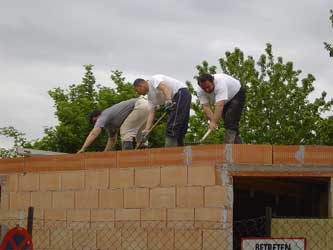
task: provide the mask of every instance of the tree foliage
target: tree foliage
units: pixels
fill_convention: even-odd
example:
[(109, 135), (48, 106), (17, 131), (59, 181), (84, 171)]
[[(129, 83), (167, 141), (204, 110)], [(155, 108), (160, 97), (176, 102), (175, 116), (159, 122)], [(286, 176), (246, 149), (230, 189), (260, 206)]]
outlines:
[[(326, 101), (326, 92), (323, 92), (320, 97), (311, 102), (308, 95), (314, 91), (315, 76), (309, 74), (300, 80), (301, 70), (295, 70), (292, 62), (288, 62), (284, 63), (282, 57), (274, 58), (271, 45), (267, 44), (264, 55), (263, 53), (256, 62), (252, 56), (245, 57), (243, 52), (237, 48), (232, 52), (226, 52), (224, 57), (219, 59), (219, 66), (223, 72), (239, 79), (246, 92), (247, 97), (242, 118), (240, 131), (243, 138), (246, 143), (270, 144), (322, 144), (333, 145), (333, 137), (329, 136), (329, 131), (332, 131), (332, 119), (322, 117), (323, 113), (330, 110), (333, 104), (333, 99)], [(198, 99), (193, 106), (194, 114), (191, 118), (188, 138), (195, 141), (199, 139), (207, 129), (208, 125), (203, 119), (203, 115), (199, 106)], [(204, 61), (202, 64), (197, 66), (198, 74), (204, 72), (215, 73), (217, 68)], [(215, 132), (210, 138), (210, 142), (221, 142), (223, 137), (223, 130)]]
[[(327, 42), (324, 42), (325, 49), (328, 51), (330, 56), (333, 57), (333, 45)], [(329, 19), (332, 27), (333, 29), (333, 11), (331, 8), (330, 12), (330, 16)]]
[[(257, 60), (250, 56), (246, 57), (240, 49), (236, 48), (232, 52), (227, 51), (224, 56), (218, 60), (220, 66), (210, 65), (205, 61), (196, 67), (198, 75), (204, 72), (213, 74), (218, 72), (218, 67), (223, 72), (239, 79), (246, 92), (247, 97), (241, 122), (240, 131), (245, 143), (270, 144), (300, 144), (333, 145), (333, 117), (323, 117), (323, 113), (332, 109), (333, 99), (327, 100), (327, 95), (324, 91), (320, 97), (312, 101), (308, 97), (314, 90), (315, 78), (311, 73), (301, 78), (301, 70), (295, 70), (292, 62), (284, 62), (282, 57), (274, 57), (271, 44), (267, 44), (265, 51)], [(76, 152), (81, 146), (92, 127), (88, 124), (87, 117), (90, 112), (95, 109), (102, 110), (121, 101), (136, 97), (132, 84), (127, 82), (121, 71), (111, 71), (111, 79), (115, 87), (113, 88), (96, 84), (92, 65), (85, 65), (85, 73), (80, 84), (72, 84), (66, 89), (56, 88), (49, 91), (49, 95), (54, 100), (55, 115), (60, 123), (53, 127), (49, 127), (44, 130), (45, 134), (41, 139), (28, 143), (23, 134), (12, 127), (0, 128), (0, 134), (14, 139), (14, 146), (22, 145), (44, 150), (72, 153)], [(189, 144), (199, 141), (209, 127), (198, 100), (195, 89), (197, 76), (195, 76), (193, 84), (186, 82), (193, 96), (191, 116), (188, 131), (185, 142)], [(164, 145), (165, 121), (163, 121), (153, 132), (149, 139), (151, 147), (160, 147)], [(88, 151), (103, 151), (107, 139), (105, 133), (89, 147)], [(219, 129), (209, 136), (206, 143), (222, 143), (224, 135), (224, 129)], [(0, 157), (15, 157), (13, 149), (6, 150), (0, 149)], [(217, 126), (223, 128), (222, 120)], [(158, 112), (157, 117), (162, 113)], [(117, 149), (120, 146), (118, 141)]]
[[(112, 71), (111, 78), (116, 88), (107, 87), (97, 84), (92, 70), (93, 65), (84, 65), (86, 71), (81, 83), (70, 85), (68, 89), (56, 88), (48, 92), (53, 100), (56, 110), (55, 114), (59, 122), (58, 126), (45, 128), (45, 136), (36, 142), (33, 147), (40, 149), (53, 151), (73, 153), (79, 150), (92, 127), (90, 125), (87, 120), (88, 114), (92, 111), (97, 109), (102, 110), (112, 105), (121, 101), (136, 97), (136, 94), (133, 89), (131, 83), (126, 82), (120, 71)], [(105, 134), (99, 137), (88, 150), (91, 151), (99, 151), (103, 150), (107, 139)]]
[(12, 147), (7, 149), (5, 148), (0, 148), (0, 158), (12, 158), (17, 157), (16, 148), (18, 146), (26, 147), (31, 145), (27, 140), (25, 137), (25, 133), (19, 132), (18, 130), (11, 126), (7, 126), (9, 127), (4, 127), (0, 128), (0, 135), (11, 139), (13, 140), (13, 145)]

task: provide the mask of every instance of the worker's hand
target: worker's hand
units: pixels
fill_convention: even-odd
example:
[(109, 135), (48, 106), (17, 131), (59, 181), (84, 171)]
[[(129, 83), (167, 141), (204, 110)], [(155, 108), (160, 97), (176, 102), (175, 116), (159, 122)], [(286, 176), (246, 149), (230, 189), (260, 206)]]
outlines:
[(212, 131), (217, 129), (217, 125), (216, 122), (210, 121), (210, 128)]
[(143, 143), (147, 141), (148, 137), (148, 130), (143, 130), (141, 133), (141, 142)]
[(165, 100), (164, 111), (169, 112), (174, 108), (175, 103), (172, 102), (172, 100), (167, 100), (166, 102)]
[(86, 152), (85, 151), (84, 147), (83, 149), (82, 147), (77, 153), (77, 154), (82, 153)]

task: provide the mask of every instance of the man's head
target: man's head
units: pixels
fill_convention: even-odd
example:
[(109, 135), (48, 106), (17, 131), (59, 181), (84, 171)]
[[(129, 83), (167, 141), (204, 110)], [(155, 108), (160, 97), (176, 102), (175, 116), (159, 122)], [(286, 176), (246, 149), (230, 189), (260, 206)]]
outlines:
[(101, 111), (97, 110), (95, 110), (91, 112), (88, 116), (88, 120), (91, 125), (93, 125), (97, 122), (96, 121), (100, 115), (101, 113)]
[(205, 73), (205, 74), (200, 75), (197, 80), (198, 80), (198, 84), (206, 93), (210, 93), (214, 91), (215, 86), (214, 81), (214, 76), (213, 76), (210, 74)]
[(135, 80), (133, 84), (134, 86), (134, 90), (140, 95), (145, 95), (147, 94), (149, 90), (149, 86), (147, 81), (143, 79), (139, 78)]

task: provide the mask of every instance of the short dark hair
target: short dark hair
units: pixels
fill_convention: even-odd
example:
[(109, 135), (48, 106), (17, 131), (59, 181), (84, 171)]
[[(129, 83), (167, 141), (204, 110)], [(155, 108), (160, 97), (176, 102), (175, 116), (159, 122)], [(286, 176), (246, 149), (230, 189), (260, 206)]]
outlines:
[(214, 80), (214, 76), (210, 74), (206, 73), (199, 75), (198, 79), (197, 79), (199, 87), (203, 82), (204, 82), (208, 80), (208, 81), (213, 82)]
[(133, 83), (134, 86), (136, 86), (145, 81), (145, 80), (141, 78), (137, 78)]
[(88, 116), (88, 120), (91, 125), (95, 125), (94, 124), (93, 118), (94, 118), (100, 115), (101, 113), (101, 111), (99, 110), (95, 110), (91, 112)]

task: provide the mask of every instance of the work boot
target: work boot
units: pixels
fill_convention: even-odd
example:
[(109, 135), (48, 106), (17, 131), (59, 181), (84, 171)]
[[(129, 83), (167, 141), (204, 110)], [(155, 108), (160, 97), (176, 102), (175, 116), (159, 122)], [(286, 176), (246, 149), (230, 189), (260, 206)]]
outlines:
[(234, 143), (237, 144), (243, 144), (243, 141), (240, 135), (236, 135)]
[(178, 146), (178, 142), (177, 138), (173, 137), (170, 137), (166, 136), (165, 143), (165, 147), (174, 147)]
[(130, 150), (134, 149), (134, 147), (133, 142), (129, 141), (123, 141), (122, 144), (122, 150)]
[(235, 143), (235, 139), (237, 132), (233, 130), (227, 129), (226, 129), (224, 138), (224, 142), (222, 143), (227, 144), (233, 144)]

